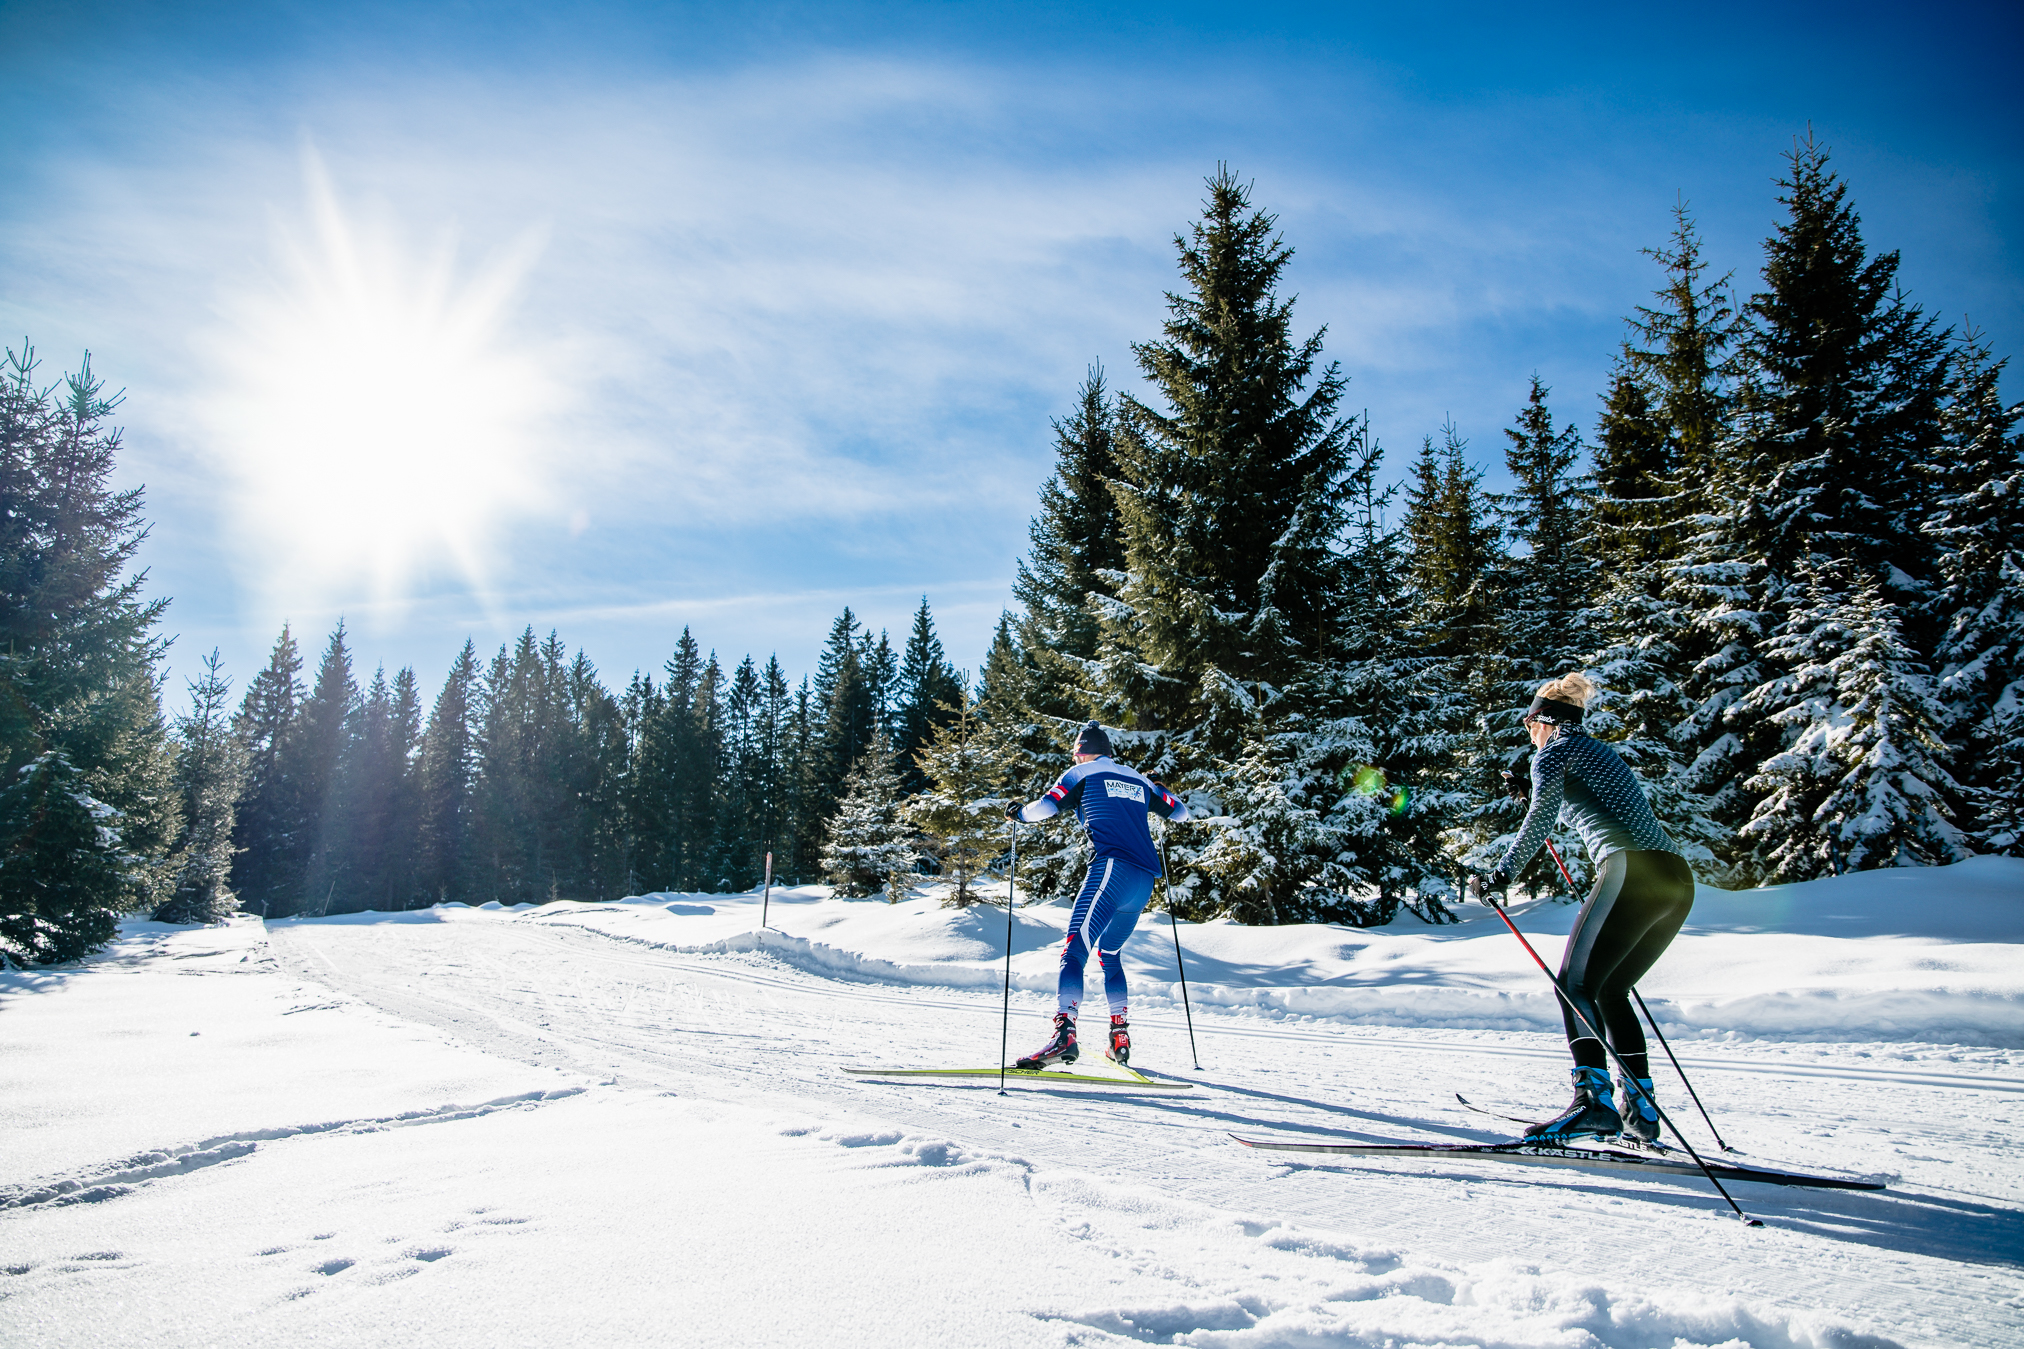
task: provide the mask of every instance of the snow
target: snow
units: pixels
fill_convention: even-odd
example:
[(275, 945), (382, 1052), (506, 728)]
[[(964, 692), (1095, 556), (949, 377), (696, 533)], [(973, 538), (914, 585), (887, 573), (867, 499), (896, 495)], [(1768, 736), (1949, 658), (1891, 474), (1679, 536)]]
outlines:
[[(1549, 993), (1493, 914), (1435, 930), (1406, 917), (1385, 930), (1181, 924), (1203, 1071), (1191, 1070), (1165, 921), (1147, 921), (1129, 947), (1139, 1060), (1196, 1088), (1159, 1097), (852, 1080), (841, 1066), (996, 1062), (1005, 912), (775, 889), (762, 932), (758, 896), (654, 895), (607, 905), (488, 906), (193, 929), (132, 921), (103, 957), (57, 970), (0, 976), (0, 1343), (37, 1345), (998, 1344), (1662, 1346), (2014, 1345), (2024, 1329), (2024, 862), (1983, 858), (1944, 869), (1888, 871), (1733, 895), (1703, 888), (1691, 924), (1645, 987), (1740, 1160), (1884, 1176), (1881, 1195), (1736, 1187), (1764, 1230), (1744, 1230), (1704, 1185), (1475, 1163), (1444, 1165), (1247, 1152), (1227, 1133), (1487, 1140), (1494, 1124), (1453, 1104), (1453, 1091), (1520, 1114), (1559, 1104), (1566, 1082)], [(1012, 1034), (1017, 1049), (1043, 1034), (1063, 905), (1017, 911)], [(1574, 910), (1540, 902), (1512, 912), (1552, 962)], [(1690, 1115), (1675, 1078), (1660, 1068), (1661, 1099)]]

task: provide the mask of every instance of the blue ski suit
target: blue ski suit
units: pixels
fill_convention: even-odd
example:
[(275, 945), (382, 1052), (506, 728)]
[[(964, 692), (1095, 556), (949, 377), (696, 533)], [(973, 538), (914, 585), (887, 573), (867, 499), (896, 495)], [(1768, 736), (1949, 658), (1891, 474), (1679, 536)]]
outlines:
[(1163, 871), (1149, 831), (1148, 813), (1176, 822), (1188, 818), (1186, 804), (1147, 777), (1104, 756), (1072, 766), (1042, 798), (1021, 808), (1016, 818), (1029, 823), (1051, 818), (1065, 809), (1074, 811), (1087, 831), (1095, 852), (1074, 907), (1062, 954), (1058, 991), (1059, 1009), (1074, 1017), (1082, 996), (1087, 957), (1093, 946), (1102, 968), (1110, 1011), (1116, 1016), (1125, 1013), (1128, 992), (1120, 954)]

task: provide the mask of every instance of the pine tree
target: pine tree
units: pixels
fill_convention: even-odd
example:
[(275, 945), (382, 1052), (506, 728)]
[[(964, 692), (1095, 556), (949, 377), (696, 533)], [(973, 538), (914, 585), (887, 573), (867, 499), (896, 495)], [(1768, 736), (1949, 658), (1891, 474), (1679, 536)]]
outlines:
[[(1012, 756), (1010, 793), (1028, 801), (1037, 797), (1069, 761), (1070, 750), (1082, 720), (1068, 720), (1037, 712), (1043, 677), (1035, 660), (1017, 639), (1010, 614), (1001, 614), (973, 691), (978, 713), (996, 742), (1005, 746)], [(1020, 892), (1036, 899), (1060, 898), (1078, 884), (1092, 854), (1085, 832), (1072, 816), (1055, 816), (1022, 835), (1019, 876)]]
[(332, 807), (338, 803), (339, 770), (358, 727), (356, 714), (361, 699), (354, 678), (342, 619), (328, 641), (317, 676), (283, 747), (284, 773), (291, 794), (290, 815), (298, 824), (297, 849), (278, 895), (277, 913), (328, 913), (340, 885), (357, 879), (346, 874), (347, 857), (341, 842), (342, 815)]
[(1099, 675), (1092, 663), (1101, 633), (1096, 610), (1114, 601), (1126, 564), (1121, 520), (1111, 483), (1117, 477), (1116, 412), (1100, 366), (1092, 366), (1077, 393), (1075, 412), (1054, 423), (1057, 468), (1040, 489), (1039, 509), (1030, 524), (1031, 556), (1020, 563), (1013, 592), (1025, 610), (1019, 629), (1022, 648), (1032, 653), (1040, 676), (1035, 687), (1036, 711), (1076, 721), (1086, 718)]
[(873, 666), (875, 649), (853, 612), (847, 607), (835, 622), (819, 660), (814, 685), (814, 705), (821, 718), (808, 781), (807, 815), (817, 838), (842, 797), (848, 776), (881, 725), (881, 689), (877, 682), (878, 671)]
[(1943, 627), (1936, 654), (1939, 693), (1947, 709), (1947, 739), (1955, 748), (1970, 836), (1983, 850), (2010, 855), (2024, 854), (2024, 437), (2016, 434), (2024, 404), (2003, 404), (1998, 381), (2007, 362), (1992, 360), (1987, 345), (1971, 332), (1963, 338), (1957, 355), (1939, 507), (1925, 528), (1939, 548), (1941, 588), (1935, 605)]
[(1176, 733), (1183, 752), (1206, 757), (1233, 749), (1244, 704), (1256, 705), (1329, 649), (1333, 581), (1321, 550), (1290, 546), (1289, 526), (1326, 540), (1339, 528), (1336, 499), (1354, 423), (1335, 415), (1346, 382), (1334, 364), (1318, 369), (1323, 333), (1293, 341), (1290, 298), (1279, 298), (1277, 286), (1292, 255), (1270, 215), (1251, 208), (1246, 187), (1223, 168), (1211, 179), (1202, 219), (1175, 241), (1187, 290), (1170, 296), (1162, 340), (1134, 345), (1140, 367), (1166, 404), (1163, 411), (1124, 395), (1116, 434), (1117, 502), (1125, 542), (1126, 574), (1115, 603), (1100, 606), (1101, 706), (1120, 727)]
[(56, 962), (98, 950), (115, 933), (117, 913), (155, 907), (169, 884), (169, 849), (179, 828), (172, 762), (153, 671), (163, 644), (152, 634), (165, 602), (141, 599), (143, 576), (127, 574), (145, 532), (140, 490), (114, 491), (110, 485), (121, 437), (107, 422), (119, 399), (105, 396), (87, 361), (58, 388), (36, 389), (34, 353), (7, 351), (0, 373), (0, 693), (0, 952), (19, 961)]
[[(1704, 507), (1680, 560), (1668, 568), (1669, 594), (1696, 616), (1691, 649), (1696, 755), (1691, 777), (1724, 827), (1753, 829), (1736, 843), (1734, 880), (1749, 882), (1766, 852), (1763, 793), (1749, 784), (1775, 777), (1768, 764), (1790, 750), (1811, 718), (1806, 702), (1775, 703), (1770, 690), (1801, 696), (1800, 655), (1833, 608), (1821, 594), (1855, 595), (1873, 587), (1882, 602), (1906, 607), (1896, 621), (1914, 649), (1931, 649), (1927, 621), (1936, 580), (1931, 544), (1919, 531), (1935, 494), (1927, 465), (1944, 457), (1942, 415), (1949, 370), (1948, 335), (1906, 301), (1896, 286), (1897, 254), (1868, 255), (1846, 187), (1829, 169), (1827, 150), (1810, 139), (1795, 147), (1781, 198), (1788, 215), (1766, 243), (1765, 289), (1749, 300), (1732, 432), (1705, 476)], [(1833, 848), (1817, 840), (1774, 849), (1787, 876), (1796, 857), (1826, 857)], [(1790, 783), (1775, 793), (1781, 809), (1798, 809)]]
[(237, 900), (230, 888), (236, 806), (245, 781), (246, 749), (234, 733), (228, 708), (229, 682), (222, 676), (220, 654), (216, 648), (203, 662), (203, 676), (188, 682), (192, 710), (176, 719), (175, 785), (181, 802), (182, 829), (176, 843), (174, 876), (169, 897), (152, 915), (156, 922), (209, 923), (224, 921), (234, 910)]
[(970, 885), (1004, 848), (1007, 840), (1005, 806), (1017, 781), (1023, 758), (1007, 738), (982, 717), (973, 695), (958, 683), (957, 702), (944, 704), (946, 715), (918, 756), (920, 769), (930, 786), (905, 804), (904, 817), (913, 828), (931, 840), (928, 852), (957, 886), (945, 903), (961, 908), (976, 901)]
[[(1598, 589), (1595, 566), (1584, 545), (1583, 509), (1588, 484), (1577, 469), (1584, 447), (1574, 426), (1556, 427), (1546, 400), (1550, 390), (1535, 376), (1515, 426), (1506, 430), (1506, 464), (1518, 490), (1492, 497), (1502, 535), (1516, 542), (1519, 551), (1500, 560), (1496, 573), (1496, 639), (1475, 660), (1488, 699), (1479, 710), (1479, 729), (1462, 762), (1461, 786), (1476, 793), (1478, 804), (1462, 813), (1465, 822), (1457, 836), (1475, 844), (1466, 855), (1471, 864), (1485, 864), (1508, 845), (1526, 810), (1500, 790), (1502, 772), (1522, 763), (1526, 739), (1519, 721), (1536, 690), (1544, 681), (1578, 668), (1596, 640), (1588, 619)], [(1559, 869), (1542, 853), (1518, 880), (1522, 886), (1548, 892), (1559, 889)], [(1557, 842), (1581, 881), (1579, 851), (1572, 833), (1560, 833)]]
[(1791, 155), (1791, 177), (1780, 181), (1789, 215), (1766, 245), (1765, 290), (1747, 304), (1755, 323), (1747, 348), (1750, 376), (1744, 387), (1740, 459), (1750, 474), (1755, 507), (1746, 518), (1750, 536), (1774, 576), (1790, 578), (1805, 570), (1847, 562), (1894, 600), (1920, 597), (1920, 584), (1931, 576), (1929, 545), (1917, 530), (1929, 503), (1922, 466), (1936, 460), (1949, 370), (1948, 335), (1906, 300), (1897, 287), (1898, 253), (1868, 256), (1845, 185), (1828, 168), (1828, 150), (1808, 137)]
[(300, 679), (302, 660), (290, 628), (285, 624), (265, 667), (249, 687), (233, 724), (246, 756), (246, 782), (236, 815), (234, 836), (236, 850), (230, 882), (242, 906), (265, 915), (287, 912), (296, 898), (296, 864), (300, 854), (300, 822), (294, 817), (295, 799), (286, 775), (285, 752), (305, 691)]
[(418, 790), (418, 892), (425, 904), (461, 900), (472, 893), (473, 841), (473, 786), (476, 767), (475, 737), (480, 678), (474, 644), (468, 639), (451, 667), (422, 736), (416, 771)]
[(1884, 601), (1875, 583), (1867, 582), (1852, 596), (1840, 592), (1831, 576), (1809, 576), (1809, 596), (1770, 644), (1770, 655), (1786, 673), (1751, 692), (1738, 707), (1764, 715), (1787, 733), (1787, 748), (1767, 759), (1749, 786), (1764, 795), (1741, 833), (1757, 850), (1756, 869), (1773, 880), (1790, 881), (1894, 865), (1927, 865), (1954, 861), (1967, 854), (1945, 804), (1957, 787), (1946, 768), (1949, 751), (1941, 738), (1944, 716), (1924, 664), (1901, 638), (1899, 608)]
[(937, 635), (925, 595), (915, 615), (897, 678), (899, 704), (894, 733), (896, 753), (900, 764), (903, 794), (911, 796), (925, 789), (928, 781), (915, 759), (948, 717), (945, 707), (960, 705), (967, 697)]
[(1449, 920), (1443, 900), (1455, 894), (1442, 836), (1462, 799), (1449, 785), (1461, 739), (1450, 726), (1466, 722), (1469, 708), (1457, 701), (1448, 659), (1420, 654), (1421, 636), (1411, 621), (1402, 536), (1383, 521), (1391, 491), (1375, 487), (1383, 452), (1374, 442), (1359, 436), (1344, 494), (1350, 520), (1340, 615), (1341, 649), (1335, 665), (1289, 695), (1217, 776), (1224, 822), (1207, 828), (1209, 842), (1193, 855), (1196, 873), (1168, 903), (1195, 918), (1225, 912), (1253, 921), (1318, 921), (1381, 926), (1406, 907), (1428, 923)]
[(892, 744), (883, 731), (876, 733), (846, 780), (844, 795), (828, 828), (827, 842), (820, 859), (824, 874), (842, 898), (861, 898), (884, 891), (890, 903), (903, 898), (919, 859), (912, 826), (904, 819)]

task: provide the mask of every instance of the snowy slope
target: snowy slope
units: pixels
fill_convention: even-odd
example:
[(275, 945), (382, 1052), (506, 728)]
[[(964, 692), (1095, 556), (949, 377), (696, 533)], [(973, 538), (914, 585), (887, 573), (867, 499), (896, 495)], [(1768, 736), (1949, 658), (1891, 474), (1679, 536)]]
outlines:
[[(1184, 924), (1203, 1070), (1189, 1069), (1180, 1010), (1149, 990), (1136, 1017), (1141, 1060), (1197, 1085), (1181, 1098), (873, 1083), (843, 1077), (845, 1064), (995, 1061), (1004, 913), (778, 893), (762, 935), (754, 897), (658, 896), (611, 906), (413, 913), (184, 931), (137, 923), (106, 957), (58, 973), (0, 976), (0, 1344), (146, 1344), (1505, 1345), (2012, 1345), (2024, 1338), (2024, 1060), (2011, 1014), (2023, 979), (2017, 866), (1977, 863), (1726, 897), (1705, 891), (1694, 928), (1649, 984), (1690, 1032), (1687, 1065), (1726, 1134), (1751, 1160), (1887, 1175), (1883, 1195), (1737, 1188), (1766, 1229), (1743, 1230), (1704, 1186), (1509, 1167), (1360, 1161), (1313, 1165), (1238, 1149), (1227, 1131), (1361, 1138), (1491, 1138), (1451, 1093), (1533, 1110), (1564, 1097), (1564, 1053), (1531, 1008), (1524, 958), (1500, 927), (1257, 930)], [(1041, 1035), (1060, 909), (1020, 911), (1014, 1045)], [(1172, 946), (1151, 926), (1132, 946), (1135, 973), (1163, 979)], [(1550, 935), (1571, 911), (1537, 905), (1520, 925)], [(1810, 1013), (1803, 1040), (1785, 1033), (1778, 993)]]

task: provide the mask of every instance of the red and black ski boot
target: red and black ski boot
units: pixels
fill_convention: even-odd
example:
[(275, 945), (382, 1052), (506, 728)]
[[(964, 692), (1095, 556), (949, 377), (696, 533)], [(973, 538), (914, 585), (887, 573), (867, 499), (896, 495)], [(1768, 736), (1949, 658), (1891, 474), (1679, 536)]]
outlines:
[(1074, 1018), (1068, 1011), (1055, 1015), (1053, 1036), (1039, 1051), (1016, 1060), (1014, 1067), (1019, 1070), (1036, 1070), (1057, 1061), (1072, 1065), (1079, 1056)]
[(1127, 1021), (1123, 1013), (1115, 1013), (1110, 1017), (1108, 1057), (1118, 1063), (1128, 1065), (1131, 1047)]

